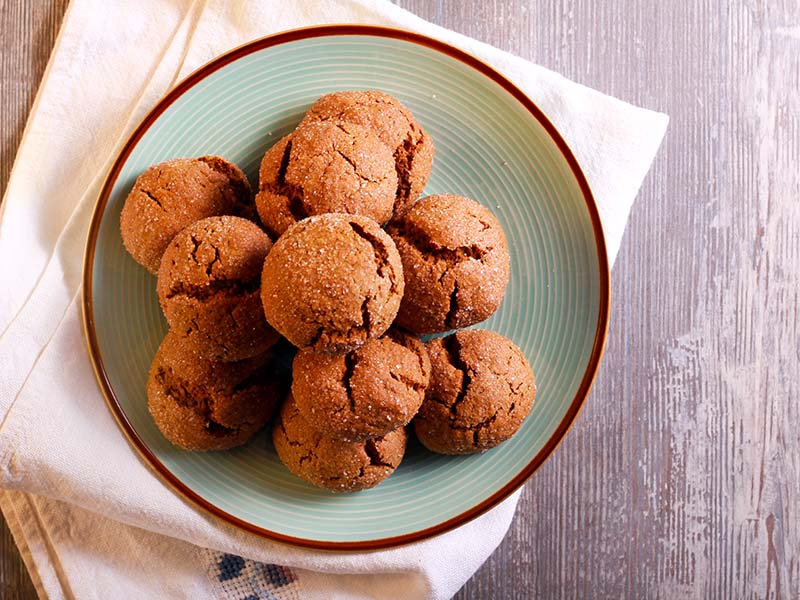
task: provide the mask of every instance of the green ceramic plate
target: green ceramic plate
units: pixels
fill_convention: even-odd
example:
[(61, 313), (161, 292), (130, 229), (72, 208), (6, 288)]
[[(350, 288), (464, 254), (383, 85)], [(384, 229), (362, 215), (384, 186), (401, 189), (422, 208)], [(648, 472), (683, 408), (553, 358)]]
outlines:
[[(113, 166), (96, 208), (89, 235), (84, 274), (84, 311), (91, 356), (110, 407), (133, 445), (170, 485), (218, 517), (274, 539), (318, 548), (347, 549), (384, 547), (421, 539), (455, 527), (491, 508), (515, 490), (542, 464), (564, 436), (585, 399), (600, 360), (608, 318), (608, 268), (598, 213), (587, 184), (568, 147), (537, 107), (507, 80), (479, 61), (445, 44), (407, 32), (364, 26), (334, 26), (293, 31), (257, 41), (222, 56), (188, 77), (163, 99), (136, 130)], [(436, 157), (426, 193), (449, 192), (469, 196), (487, 205), (501, 221), (511, 246), (512, 275), (501, 309), (482, 325), (510, 337), (527, 355), (537, 376), (538, 396), (532, 412), (514, 439), (484, 454), (456, 458), (433, 455), (413, 443), (397, 472), (375, 489), (338, 496), (305, 484), (282, 467), (265, 432), (241, 449), (217, 453), (189, 453), (174, 448), (159, 434), (146, 408), (145, 384), (150, 362), (167, 328), (156, 297), (155, 279), (125, 254), (119, 234), (119, 212), (135, 178), (148, 166), (171, 158), (219, 154), (239, 164), (256, 185), (259, 162), (266, 149), (295, 126), (311, 103), (322, 94), (343, 89), (381, 89), (400, 98), (413, 112), (435, 140)]]

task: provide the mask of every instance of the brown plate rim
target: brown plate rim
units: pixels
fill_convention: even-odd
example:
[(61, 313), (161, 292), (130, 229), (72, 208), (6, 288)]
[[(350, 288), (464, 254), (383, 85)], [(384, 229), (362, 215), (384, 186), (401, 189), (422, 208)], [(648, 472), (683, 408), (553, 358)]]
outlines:
[[(610, 305), (610, 275), (605, 240), (597, 206), (587, 180), (572, 152), (555, 127), (536, 104), (509, 80), (483, 61), (453, 46), (421, 34), (396, 28), (367, 25), (341, 24), (308, 27), (290, 30), (255, 40), (234, 49), (214, 59), (189, 75), (158, 101), (129, 137), (108, 173), (92, 216), (84, 255), (82, 309), (86, 337), (93, 368), (108, 406), (127, 439), (148, 465), (169, 485), (200, 508), (248, 532), (282, 543), (321, 550), (342, 551), (378, 550), (419, 541), (444, 533), (462, 525), (490, 510), (522, 486), (556, 449), (572, 426), (588, 395), (600, 364), (607, 334)], [(173, 102), (202, 80), (223, 67), (245, 56), (270, 47), (304, 39), (345, 35), (378, 37), (396, 39), (424, 46), (458, 60), (492, 80), (513, 96), (543, 126), (559, 149), (579, 184), (590, 216), (597, 249), (600, 293), (596, 333), (589, 361), (577, 392), (559, 425), (544, 446), (520, 472), (499, 490), (470, 509), (436, 525), (405, 534), (370, 540), (348, 541), (315, 540), (285, 535), (247, 522), (221, 509), (202, 497), (177, 478), (152, 452), (138, 435), (119, 404), (106, 374), (98, 343), (93, 315), (92, 274), (99, 227), (113, 187), (128, 157), (145, 133)]]

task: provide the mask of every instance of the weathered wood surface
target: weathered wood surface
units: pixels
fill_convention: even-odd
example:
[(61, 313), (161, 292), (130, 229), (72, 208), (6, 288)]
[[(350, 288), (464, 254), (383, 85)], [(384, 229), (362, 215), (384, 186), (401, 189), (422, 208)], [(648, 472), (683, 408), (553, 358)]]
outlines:
[[(551, 598), (800, 598), (800, 192), (800, 5), (794, 0), (764, 2), (736, 0), (674, 2), (561, 0), (401, 0), (397, 3), (427, 19), (508, 50), (619, 98), (671, 114), (666, 141), (638, 196), (613, 274), (612, 319), (604, 363), (587, 404), (562, 446), (526, 486), (513, 527), (499, 549), (456, 597), (460, 599)], [(4, 189), (24, 123), (67, 1), (0, 1), (2, 57), (0, 188)], [(29, 599), (35, 595), (6, 530), (0, 537), (0, 597)]]
[[(7, 183), (28, 114), (56, 37), (68, 0), (34, 0), (23, 2), (16, 0), (0, 0), (0, 141), (0, 199), (4, 195)], [(26, 600), (36, 598), (35, 590), (4, 519), (0, 513), (0, 597), (4, 600)]]

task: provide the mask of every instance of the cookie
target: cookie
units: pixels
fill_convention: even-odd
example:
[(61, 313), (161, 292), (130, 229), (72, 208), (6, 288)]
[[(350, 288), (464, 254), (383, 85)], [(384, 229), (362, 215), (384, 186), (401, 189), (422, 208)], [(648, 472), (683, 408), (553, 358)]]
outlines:
[(187, 226), (202, 218), (218, 215), (236, 215), (248, 218), (256, 217), (248, 180), (239, 168), (222, 158), (215, 156), (204, 156), (199, 158), (184, 158), (171, 160), (150, 167), (138, 177), (125, 202), (120, 216), (121, 236), (125, 248), (135, 260), (153, 274), (157, 273), (163, 253), (174, 236)]
[(371, 340), (359, 348), (342, 355), (321, 355), (304, 348), (294, 358), (292, 390), (299, 411), (312, 427), (327, 436), (348, 441), (359, 441), (384, 435), (410, 422), (422, 403), (430, 374), (430, 364), (424, 344), (412, 335), (391, 328), (383, 337)]
[(261, 163), (259, 190), (255, 200), (259, 216), (266, 229), (277, 237), (292, 224), (310, 216), (332, 212), (363, 215), (383, 224), (391, 217), (397, 184), (394, 159), (390, 150), (371, 130), (351, 123), (314, 122), (298, 128), (267, 151)]
[(414, 202), (421, 194), (430, 175), (434, 153), (433, 141), (410, 111), (397, 98), (380, 91), (340, 91), (323, 96), (312, 105), (301, 123), (324, 121), (354, 123), (371, 129), (392, 150), (398, 182), (395, 197), (394, 211), (398, 212)]
[(351, 492), (373, 487), (391, 475), (400, 463), (405, 452), (407, 436), (404, 428), (400, 428), (382, 437), (359, 442), (347, 442), (327, 437), (317, 431), (301, 415), (293, 398), (290, 394), (281, 409), (272, 431), (274, 446), (281, 461), (293, 473), (311, 484), (337, 492)]
[(316, 352), (342, 353), (347, 352), (384, 333), (395, 318), (404, 290), (403, 273), (400, 257), (390, 237), (371, 219), (360, 216), (331, 213), (308, 218), (292, 226), (279, 238), (265, 260), (261, 280), (261, 297), (267, 321), (282, 335), (299, 348), (311, 348)]
[(425, 197), (391, 220), (385, 229), (395, 242), (402, 260), (405, 280), (405, 293), (397, 317), (396, 325), (418, 334), (443, 332), (466, 327), (484, 320), (495, 312), (503, 299), (510, 272), (510, 262), (505, 235), (498, 221), (487, 208), (472, 200), (455, 195), (444, 194)]
[(534, 401), (536, 390), (534, 375), (524, 355), (511, 341), (499, 334), (488, 330), (463, 330), (447, 337), (431, 340), (427, 345), (431, 363), (431, 376), (425, 399), (413, 422), (416, 435), (423, 445), (432, 451), (443, 454), (467, 454), (487, 450), (510, 438), (519, 428), (529, 413)]
[(272, 245), (270, 238), (255, 224), (245, 219), (232, 216), (208, 217), (191, 225), (176, 235), (164, 253), (157, 281), (157, 293), (169, 326), (182, 336), (187, 347), (205, 359), (230, 361), (243, 359), (262, 353), (277, 341), (278, 335), (266, 322), (260, 300), (260, 281), (262, 264)]
[(239, 362), (218, 362), (203, 360), (187, 349), (183, 339), (174, 332), (169, 332), (161, 343), (151, 366), (147, 383), (148, 408), (162, 434), (173, 444), (188, 450), (223, 450), (244, 444), (271, 419), (284, 392), (284, 385), (272, 368), (271, 351)]

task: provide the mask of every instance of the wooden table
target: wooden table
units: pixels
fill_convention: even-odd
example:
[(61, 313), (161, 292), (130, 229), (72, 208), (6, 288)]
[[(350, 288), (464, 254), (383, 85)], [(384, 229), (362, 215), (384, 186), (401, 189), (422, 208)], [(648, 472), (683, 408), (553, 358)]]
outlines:
[[(461, 598), (800, 598), (800, 145), (800, 5), (796, 2), (696, 2), (529, 0), (403, 0), (398, 3), (426, 19), (514, 52), (588, 86), (672, 116), (667, 137), (634, 207), (613, 274), (611, 324), (604, 362), (587, 405), (561, 447), (525, 487), (515, 520), (505, 542), (456, 597)], [(63, 0), (0, 0), (2, 61), (0, 185), (4, 190), (22, 130), (67, 3)], [(5, 527), (0, 538), (0, 597), (29, 598), (36, 596)]]

